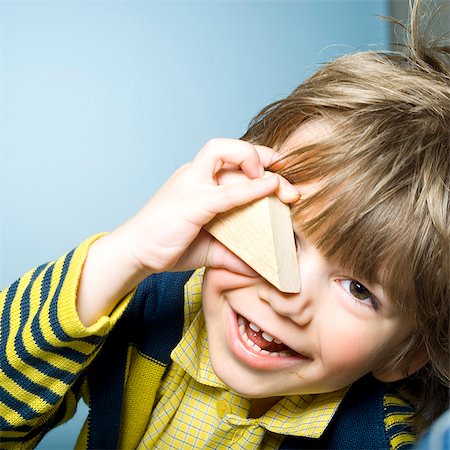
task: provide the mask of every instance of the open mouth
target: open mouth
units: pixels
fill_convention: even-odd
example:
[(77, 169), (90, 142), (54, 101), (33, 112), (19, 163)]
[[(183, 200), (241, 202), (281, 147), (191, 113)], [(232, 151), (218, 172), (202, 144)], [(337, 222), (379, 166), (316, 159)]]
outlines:
[(238, 314), (238, 324), (239, 332), (243, 341), (249, 348), (255, 352), (264, 355), (275, 357), (284, 357), (299, 356), (299, 354), (277, 339), (253, 323), (243, 317)]

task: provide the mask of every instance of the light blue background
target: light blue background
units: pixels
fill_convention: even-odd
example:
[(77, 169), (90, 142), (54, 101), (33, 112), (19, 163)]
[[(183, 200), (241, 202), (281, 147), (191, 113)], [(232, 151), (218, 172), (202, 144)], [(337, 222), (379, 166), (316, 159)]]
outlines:
[[(0, 285), (4, 287), (34, 265), (57, 257), (91, 234), (113, 228), (139, 208), (174, 170), (193, 156), (210, 137), (240, 137), (254, 114), (266, 104), (287, 94), (321, 62), (350, 51), (388, 47), (388, 25), (374, 16), (388, 14), (386, 1), (179, 1), (74, 1), (0, 1), (0, 218)], [(74, 421), (50, 433), (38, 449), (72, 448), (86, 410), (83, 406)]]

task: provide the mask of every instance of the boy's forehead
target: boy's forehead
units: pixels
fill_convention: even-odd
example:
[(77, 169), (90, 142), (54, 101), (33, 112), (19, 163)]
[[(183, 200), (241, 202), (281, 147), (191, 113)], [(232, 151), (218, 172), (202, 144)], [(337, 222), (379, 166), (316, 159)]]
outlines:
[[(299, 148), (313, 144), (331, 135), (332, 131), (331, 125), (322, 119), (308, 121), (299, 126), (283, 143), (278, 150), (280, 154), (287, 153), (298, 148)], [(325, 180), (319, 180), (315, 181), (309, 181), (305, 183), (299, 183), (295, 185), (301, 196), (299, 201), (304, 200), (318, 192), (321, 187), (325, 182)], [(316, 212), (320, 210), (319, 205), (317, 205), (318, 210)]]
[(279, 149), (280, 153), (288, 152), (301, 147), (313, 144), (331, 135), (332, 131), (332, 127), (329, 123), (322, 119), (315, 120), (310, 120), (300, 125), (281, 145)]

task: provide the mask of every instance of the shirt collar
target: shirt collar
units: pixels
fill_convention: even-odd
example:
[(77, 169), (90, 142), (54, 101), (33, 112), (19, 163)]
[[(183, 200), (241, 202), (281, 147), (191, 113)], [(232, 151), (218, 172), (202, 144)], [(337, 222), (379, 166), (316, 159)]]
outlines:
[[(280, 434), (316, 438), (320, 437), (323, 433), (334, 415), (348, 388), (344, 388), (338, 391), (322, 394), (293, 395), (284, 397), (265, 414), (256, 420), (269, 431)], [(201, 291), (204, 269), (195, 272), (185, 286), (185, 320), (183, 336), (180, 342), (172, 352), (171, 356), (173, 361), (181, 366), (185, 371), (199, 383), (221, 389), (230, 390), (217, 376), (214, 371), (209, 356), (207, 333), (201, 303)]]
[(204, 318), (203, 311), (201, 307), (202, 303), (202, 283), (204, 270), (200, 269), (194, 273), (185, 285), (185, 298), (184, 313), (185, 315), (184, 328), (182, 339), (172, 352), (171, 356), (173, 361), (177, 363), (192, 377), (200, 383), (210, 386), (225, 389), (229, 388), (218, 378), (213, 369), (209, 356), (207, 333)]

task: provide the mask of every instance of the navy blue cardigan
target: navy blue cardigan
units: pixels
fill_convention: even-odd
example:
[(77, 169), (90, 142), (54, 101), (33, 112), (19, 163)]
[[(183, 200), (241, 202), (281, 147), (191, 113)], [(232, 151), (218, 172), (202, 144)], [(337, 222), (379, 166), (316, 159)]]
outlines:
[[(91, 366), (88, 376), (91, 395), (88, 447), (94, 449), (116, 449), (119, 433), (125, 369), (128, 345), (132, 344), (142, 353), (165, 364), (170, 367), (170, 354), (181, 338), (183, 323), (184, 285), (193, 272), (155, 274), (142, 282), (124, 314), (110, 334), (99, 355)], [(323, 435), (317, 439), (287, 436), (283, 441), (281, 449), (320, 449), (353, 450), (371, 449), (376, 450), (389, 449), (392, 437), (402, 433), (411, 433), (407, 423), (400, 423), (388, 428), (384, 425), (386, 415), (394, 413), (411, 413), (411, 408), (399, 407), (394, 411), (390, 411), (383, 402), (387, 394), (398, 395), (387, 385), (376, 380), (370, 376), (366, 376), (352, 385)], [(411, 445), (405, 444), (400, 449), (405, 450)]]

